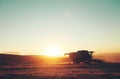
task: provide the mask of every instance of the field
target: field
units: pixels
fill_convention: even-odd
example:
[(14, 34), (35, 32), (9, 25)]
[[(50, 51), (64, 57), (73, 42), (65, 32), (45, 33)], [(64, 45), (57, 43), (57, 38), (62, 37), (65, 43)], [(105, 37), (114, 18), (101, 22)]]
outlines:
[(86, 64), (82, 63), (78, 64), (66, 63), (52, 63), (46, 64), (44, 63), (40, 64), (36, 64), (39, 62), (35, 63), (25, 63), (27, 62), (22, 63), (14, 62), (15, 63), (11, 63), (5, 64), (5, 63), (0, 65), (0, 79), (120, 79), (120, 63), (104, 63), (100, 64), (96, 63)]

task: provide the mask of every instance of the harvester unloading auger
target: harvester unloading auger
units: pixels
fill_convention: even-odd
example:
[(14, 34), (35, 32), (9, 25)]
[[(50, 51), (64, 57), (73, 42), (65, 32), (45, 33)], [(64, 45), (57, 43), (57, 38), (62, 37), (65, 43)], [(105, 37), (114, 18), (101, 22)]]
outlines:
[(68, 53), (65, 53), (64, 56), (67, 55), (69, 55), (70, 62), (71, 61), (75, 64), (79, 64), (81, 62), (87, 63), (96, 62), (101, 62), (99, 63), (103, 62), (101, 60), (93, 59), (92, 55), (94, 52), (95, 51), (82, 50), (80, 50), (80, 51)]

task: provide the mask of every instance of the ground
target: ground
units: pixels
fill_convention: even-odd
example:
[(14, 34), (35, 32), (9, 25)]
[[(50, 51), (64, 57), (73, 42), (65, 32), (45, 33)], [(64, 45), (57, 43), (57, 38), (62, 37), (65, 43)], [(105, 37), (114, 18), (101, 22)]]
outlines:
[(10, 64), (6, 65), (0, 66), (0, 79), (120, 79), (120, 63), (106, 63), (98, 64), (94, 63), (90, 64), (86, 64), (80, 63), (82, 64), (40, 64), (42, 65), (33, 64), (35, 65), (31, 64), (18, 64), (8, 65)]

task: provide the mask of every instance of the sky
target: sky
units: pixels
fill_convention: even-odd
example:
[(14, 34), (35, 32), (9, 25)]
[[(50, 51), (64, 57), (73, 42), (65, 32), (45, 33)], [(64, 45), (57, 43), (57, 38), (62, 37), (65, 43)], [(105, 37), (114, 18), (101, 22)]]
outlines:
[(120, 52), (120, 0), (0, 0), (0, 52), (20, 52), (17, 54), (42, 54), (44, 50), (54, 45), (58, 46), (66, 52), (76, 51), (82, 49), (92, 50), (96, 52)]

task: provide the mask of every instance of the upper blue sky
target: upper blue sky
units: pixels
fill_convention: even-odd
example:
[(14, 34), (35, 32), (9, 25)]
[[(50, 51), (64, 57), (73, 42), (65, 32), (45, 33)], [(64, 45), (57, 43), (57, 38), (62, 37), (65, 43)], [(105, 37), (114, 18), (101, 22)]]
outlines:
[(46, 48), (51, 45), (56, 44), (61, 46), (64, 50), (68, 52), (71, 51), (76, 51), (80, 49), (87, 49), (94, 50), (98, 52), (120, 52), (120, 0), (0, 0), (0, 52), (10, 51), (27, 52), (33, 52), (37, 51), (41, 52)]

